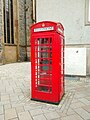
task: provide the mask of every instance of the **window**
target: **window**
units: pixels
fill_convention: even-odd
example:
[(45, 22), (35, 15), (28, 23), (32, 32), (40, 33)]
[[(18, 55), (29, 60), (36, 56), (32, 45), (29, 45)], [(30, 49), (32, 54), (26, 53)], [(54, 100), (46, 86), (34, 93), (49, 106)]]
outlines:
[(90, 21), (90, 0), (89, 1), (89, 15), (88, 13), (89, 17), (88, 16), (89, 19), (89, 23)]
[(33, 18), (33, 23), (36, 23), (36, 0), (33, 0), (33, 15), (32, 18), (33, 16), (32, 20)]
[(13, 0), (3, 0), (3, 5), (4, 19), (4, 43), (13, 44), (14, 44), (14, 33), (13, 20)]
[(85, 8), (86, 8), (85, 16), (86, 20), (85, 18), (85, 23), (86, 25), (90, 25), (90, 0), (86, 0), (86, 4)]

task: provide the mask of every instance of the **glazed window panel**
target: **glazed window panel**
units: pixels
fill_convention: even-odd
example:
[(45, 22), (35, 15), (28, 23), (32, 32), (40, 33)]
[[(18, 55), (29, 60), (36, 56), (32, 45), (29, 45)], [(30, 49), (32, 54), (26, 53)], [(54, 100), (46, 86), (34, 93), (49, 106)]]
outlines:
[(88, 16), (89, 19), (89, 23), (90, 21), (90, 0), (89, 1), (89, 15), (88, 13), (89, 17)]
[(4, 21), (4, 43), (13, 44), (14, 44), (14, 33), (13, 20), (13, 0), (3, 0), (3, 9), (4, 19), (3, 17)]
[(86, 1), (85, 12), (85, 25), (90, 25), (90, 0), (86, 0), (85, 3)]

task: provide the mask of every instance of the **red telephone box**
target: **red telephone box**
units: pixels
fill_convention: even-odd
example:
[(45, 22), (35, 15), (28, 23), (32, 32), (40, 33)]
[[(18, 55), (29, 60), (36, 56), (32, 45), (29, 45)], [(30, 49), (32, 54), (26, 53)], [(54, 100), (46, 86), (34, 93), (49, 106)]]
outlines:
[(32, 24), (31, 31), (31, 99), (36, 100), (37, 100), (54, 103), (57, 104), (59, 103), (61, 99), (64, 94), (64, 29), (61, 23), (57, 23), (49, 21), (44, 21), (42, 22), (37, 23), (33, 25)]

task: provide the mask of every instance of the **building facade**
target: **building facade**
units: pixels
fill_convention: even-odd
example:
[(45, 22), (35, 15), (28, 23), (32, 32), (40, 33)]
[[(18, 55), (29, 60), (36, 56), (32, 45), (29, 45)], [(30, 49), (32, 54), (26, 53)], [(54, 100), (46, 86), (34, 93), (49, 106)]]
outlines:
[[(47, 5), (47, 0), (39, 0), (37, 1), (36, 2), (36, 21), (39, 22), (37, 21), (49, 20), (53, 21), (60, 22), (62, 23), (65, 29), (65, 36), (66, 46), (90, 46), (90, 34), (89, 36), (90, 30), (90, 0), (68, 0), (70, 1), (65, 0), (61, 1), (62, 0), (49, 0), (48, 3), (48, 7)], [(47, 7), (45, 7), (46, 5)]]
[(32, 10), (33, 4), (32, 0), (0, 0), (0, 64), (13, 63), (13, 62), (29, 60), (30, 58), (30, 38), (29, 40), (30, 33), (30, 29), (29, 29), (33, 22), (32, 19)]
[[(87, 50), (90, 53), (90, 17), (90, 0), (62, 0), (49, 0), (47, 3), (47, 0), (37, 0), (36, 3), (36, 20), (37, 22), (42, 21), (53, 21), (60, 22), (62, 23), (64, 27), (65, 41), (65, 74), (69, 73), (69, 75), (85, 75), (88, 73), (90, 66), (90, 62), (89, 64), (90, 58), (88, 53), (87, 55)], [(88, 66), (88, 67), (85, 66), (89, 65)], [(90, 76), (90, 71), (89, 74)]]

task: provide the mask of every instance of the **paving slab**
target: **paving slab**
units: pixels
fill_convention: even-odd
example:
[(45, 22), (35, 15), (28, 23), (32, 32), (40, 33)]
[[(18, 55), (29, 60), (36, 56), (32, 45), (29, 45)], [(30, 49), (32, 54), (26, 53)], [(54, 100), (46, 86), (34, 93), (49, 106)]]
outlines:
[(3, 105), (0, 105), (0, 114), (3, 114), (4, 112)]
[(87, 106), (82, 107), (83, 109), (90, 113), (90, 105), (85, 105)]
[(46, 113), (44, 114), (47, 119), (50, 120), (55, 119), (60, 117), (58, 113), (56, 112), (49, 112), (51, 113)]
[(73, 115), (72, 115), (61, 118), (61, 120), (83, 120), (79, 115), (75, 114)]
[(83, 118), (83, 119), (88, 120), (90, 119), (90, 113), (89, 113), (85, 110), (83, 108), (80, 108), (73, 110)]
[(38, 115), (33, 117), (33, 120), (47, 120), (43, 114), (42, 115)]
[(4, 115), (0, 115), (0, 120), (4, 120)]
[(15, 108), (11, 108), (13, 109), (6, 109), (5, 112), (5, 120), (13, 119), (17, 117), (17, 114)]
[(18, 113), (19, 119), (20, 120), (32, 120), (31, 116), (28, 111), (26, 111), (24, 112)]

